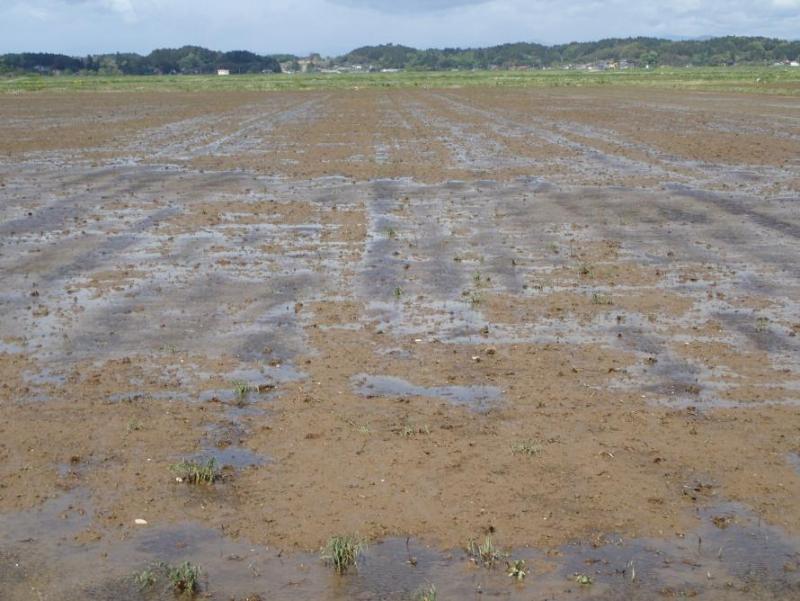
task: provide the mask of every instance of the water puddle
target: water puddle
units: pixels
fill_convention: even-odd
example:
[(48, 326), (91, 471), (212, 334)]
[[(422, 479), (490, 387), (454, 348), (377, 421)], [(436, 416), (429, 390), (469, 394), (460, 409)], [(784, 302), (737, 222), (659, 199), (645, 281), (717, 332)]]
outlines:
[[(478, 566), (464, 549), (438, 550), (413, 539), (391, 538), (368, 545), (356, 570), (339, 577), (314, 553), (286, 553), (280, 549), (233, 539), (199, 524), (142, 525), (125, 537), (82, 535), (91, 531), (92, 513), (87, 495), (75, 490), (45, 503), (37, 509), (5, 516), (0, 523), (0, 537), (6, 542), (0, 553), (0, 585), (8, 601), (28, 600), (33, 589), (42, 598), (57, 600), (80, 599), (99, 601), (167, 599), (174, 598), (165, 581), (142, 588), (134, 582), (134, 575), (163, 561), (174, 566), (186, 561), (201, 567), (202, 596), (209, 599), (342, 600), (408, 600), (421, 590), (435, 588), (440, 599), (502, 598), (512, 600), (548, 599), (587, 600), (678, 598), (790, 601), (800, 593), (800, 539), (763, 523), (744, 507), (725, 502), (698, 510), (698, 526), (693, 532), (661, 539), (626, 539), (612, 534), (551, 549), (501, 549), (495, 567)], [(523, 559), (526, 577), (518, 581), (508, 576), (508, 563)]]
[(380, 375), (359, 374), (353, 377), (352, 382), (357, 392), (363, 396), (372, 397), (380, 396), (393, 397), (410, 397), (414, 396), (435, 398), (444, 400), (456, 406), (465, 406), (475, 411), (484, 413), (497, 406), (502, 397), (502, 391), (499, 387), (482, 385), (466, 386), (438, 386), (428, 387), (415, 385), (399, 377)]
[(264, 415), (264, 411), (257, 408), (245, 406), (241, 408), (241, 413), (231, 415), (229, 411), (226, 415), (231, 421), (226, 424), (214, 424), (208, 427), (203, 440), (201, 451), (189, 458), (203, 463), (212, 457), (221, 468), (227, 468), (237, 470), (263, 465), (272, 462), (271, 458), (254, 452), (242, 446), (243, 439), (246, 435), (246, 429), (240, 422), (242, 416)]
[(16, 344), (12, 342), (7, 342), (0, 339), (0, 353), (16, 354), (20, 354), (24, 351), (24, 347), (22, 345)]
[(798, 475), (800, 475), (800, 452), (795, 452), (787, 454), (787, 460), (792, 467), (798, 472)]
[(243, 447), (232, 445), (224, 448), (210, 447), (190, 457), (192, 460), (203, 461), (213, 458), (221, 468), (229, 468), (237, 470), (263, 465), (269, 462), (269, 459), (250, 450)]

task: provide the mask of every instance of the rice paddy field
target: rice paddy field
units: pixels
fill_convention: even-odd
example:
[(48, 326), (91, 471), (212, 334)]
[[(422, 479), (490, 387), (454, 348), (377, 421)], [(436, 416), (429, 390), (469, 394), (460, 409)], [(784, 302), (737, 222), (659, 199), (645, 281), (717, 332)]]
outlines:
[(710, 601), (793, 600), (800, 591), (800, 69), (665, 69), (647, 73), (506, 72), (297, 76), (0, 79), (0, 599), (13, 601), (206, 598), (224, 600), (641, 600), (691, 598)]

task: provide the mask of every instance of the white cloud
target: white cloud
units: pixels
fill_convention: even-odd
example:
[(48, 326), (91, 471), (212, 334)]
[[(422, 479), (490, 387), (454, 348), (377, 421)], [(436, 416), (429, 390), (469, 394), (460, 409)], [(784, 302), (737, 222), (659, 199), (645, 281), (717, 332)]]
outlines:
[(403, 1), (391, 0), (330, 0), (334, 4), (340, 4), (346, 6), (364, 8), (379, 12), (396, 13), (420, 13), (458, 9), (468, 5), (485, 4), (492, 0), (407, 0)]
[(118, 13), (125, 19), (131, 21), (136, 20), (136, 12), (132, 3), (132, 0), (100, 0), (100, 3), (108, 9)]

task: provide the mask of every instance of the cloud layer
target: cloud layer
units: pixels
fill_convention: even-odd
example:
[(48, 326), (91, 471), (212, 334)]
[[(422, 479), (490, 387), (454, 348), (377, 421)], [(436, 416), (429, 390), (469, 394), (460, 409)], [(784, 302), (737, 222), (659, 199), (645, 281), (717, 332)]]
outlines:
[(450, 10), (457, 8), (472, 5), (489, 3), (492, 0), (407, 0), (400, 2), (393, 0), (332, 0), (332, 4), (337, 4), (345, 6), (369, 9), (377, 12), (394, 13), (425, 13)]
[(774, 36), (795, 39), (800, 36), (800, 0), (641, 0), (635, 3), (625, 0), (397, 0), (131, 0), (0, 0), (0, 52), (44, 50), (78, 55), (119, 50), (145, 52), (157, 47), (198, 44), (220, 49), (249, 49), (264, 53), (280, 52), (338, 54), (362, 45), (389, 42), (402, 43), (417, 47), (482, 46), (514, 41), (562, 42), (642, 35), (695, 37), (733, 34)]

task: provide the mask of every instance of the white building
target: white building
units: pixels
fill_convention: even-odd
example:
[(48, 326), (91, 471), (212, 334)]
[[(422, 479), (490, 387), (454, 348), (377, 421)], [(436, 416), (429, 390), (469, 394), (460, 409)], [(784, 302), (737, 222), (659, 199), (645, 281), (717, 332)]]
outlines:
[(228, 69), (218, 69), (217, 71), (217, 75), (220, 76), (225, 76), (230, 75), (230, 70)]

